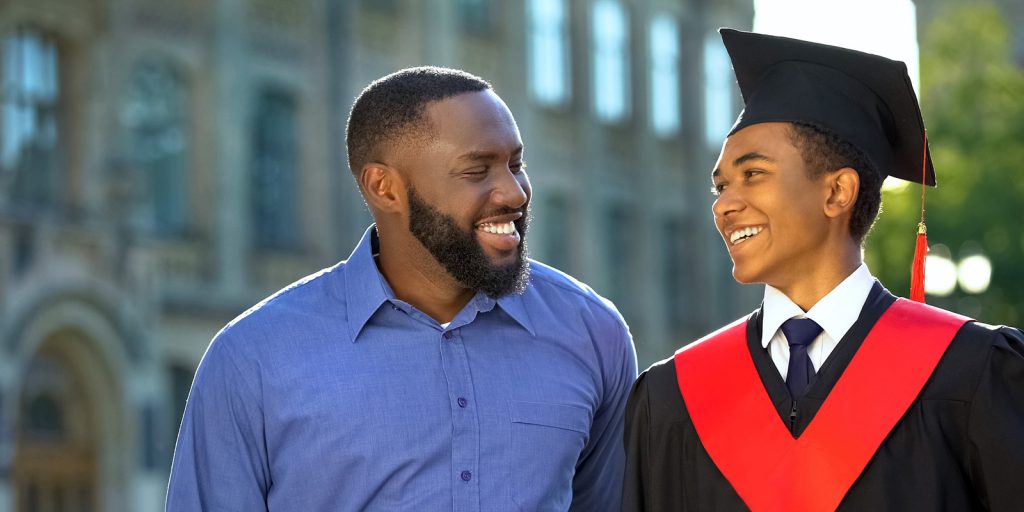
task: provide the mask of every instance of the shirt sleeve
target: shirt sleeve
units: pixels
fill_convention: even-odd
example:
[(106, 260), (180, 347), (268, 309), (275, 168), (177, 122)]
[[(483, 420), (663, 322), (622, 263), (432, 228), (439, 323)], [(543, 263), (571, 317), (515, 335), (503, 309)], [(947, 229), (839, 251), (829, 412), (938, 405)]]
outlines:
[(978, 383), (971, 405), (969, 424), (969, 470), (974, 486), (985, 509), (996, 511), (1024, 511), (1024, 487), (1019, 480), (1024, 472), (1024, 390), (1024, 334), (1018, 329), (1003, 327), (993, 332), (998, 338), (989, 349), (988, 359)]
[(244, 511), (267, 510), (266, 497), (270, 484), (263, 425), (263, 416), (258, 367), (241, 362), (232, 352), (232, 341), (223, 331), (212, 343), (199, 366), (187, 402), (175, 449), (168, 488), (166, 507), (167, 512), (190, 511)]
[(623, 466), (625, 456), (622, 445), (625, 412), (628, 395), (637, 374), (637, 362), (632, 338), (621, 316), (616, 315), (613, 343), (599, 344), (608, 347), (601, 356), (602, 378), (605, 384), (602, 403), (596, 412), (591, 427), (588, 444), (578, 461), (573, 483), (573, 498), (570, 510), (585, 511), (617, 510), (621, 497)]

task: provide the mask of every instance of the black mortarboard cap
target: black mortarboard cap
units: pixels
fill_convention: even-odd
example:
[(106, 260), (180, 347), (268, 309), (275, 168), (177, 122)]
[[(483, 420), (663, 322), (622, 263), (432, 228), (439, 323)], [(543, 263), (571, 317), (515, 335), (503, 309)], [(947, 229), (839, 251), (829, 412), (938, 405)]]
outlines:
[(838, 47), (788, 38), (746, 32), (723, 28), (720, 33), (731, 59), (745, 106), (729, 135), (747, 126), (768, 122), (804, 122), (830, 130), (865, 153), (882, 174), (918, 183), (922, 182), (922, 155), (926, 159), (925, 184), (936, 185), (930, 154), (925, 152), (925, 130), (919, 106), (904, 63), (875, 55)]

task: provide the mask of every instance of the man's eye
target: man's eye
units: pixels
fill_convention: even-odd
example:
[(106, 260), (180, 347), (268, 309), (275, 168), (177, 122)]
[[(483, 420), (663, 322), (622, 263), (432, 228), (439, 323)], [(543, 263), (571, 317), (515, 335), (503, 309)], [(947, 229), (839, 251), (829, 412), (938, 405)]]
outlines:
[(714, 184), (711, 188), (711, 192), (713, 196), (719, 196), (725, 189), (726, 185), (724, 184)]
[(525, 162), (521, 162), (519, 163), (514, 163), (509, 166), (510, 171), (514, 174), (518, 174), (525, 171), (527, 166)]
[(752, 177), (756, 175), (763, 174), (763, 171), (759, 169), (750, 169), (745, 171), (744, 172), (744, 176), (748, 178)]

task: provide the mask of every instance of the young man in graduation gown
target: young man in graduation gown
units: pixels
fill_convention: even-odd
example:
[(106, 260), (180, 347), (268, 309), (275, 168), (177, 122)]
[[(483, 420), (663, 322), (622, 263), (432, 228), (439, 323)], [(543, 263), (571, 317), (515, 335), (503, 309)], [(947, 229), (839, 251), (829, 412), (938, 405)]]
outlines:
[(885, 174), (930, 185), (935, 184), (920, 112), (904, 63), (832, 46), (722, 29), (746, 107), (727, 138), (714, 172), (714, 222), (727, 245), (739, 283), (766, 283), (763, 305), (751, 314), (685, 348), (642, 373), (627, 404), (625, 510), (683, 511), (700, 510), (1024, 510), (1024, 336), (1019, 329), (990, 326), (892, 294), (873, 278), (861, 258), (861, 244), (879, 209), (881, 183)]

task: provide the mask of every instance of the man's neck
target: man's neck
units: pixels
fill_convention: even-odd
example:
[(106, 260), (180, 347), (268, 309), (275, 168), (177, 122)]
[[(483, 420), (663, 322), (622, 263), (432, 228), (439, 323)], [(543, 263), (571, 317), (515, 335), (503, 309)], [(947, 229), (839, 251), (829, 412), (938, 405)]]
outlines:
[(428, 251), (417, 244), (399, 244), (389, 237), (386, 241), (381, 239), (379, 256), (376, 260), (378, 268), (397, 298), (411, 305), (440, 323), (450, 323), (472, 298), (475, 294), (472, 290), (465, 288), (447, 273)]

